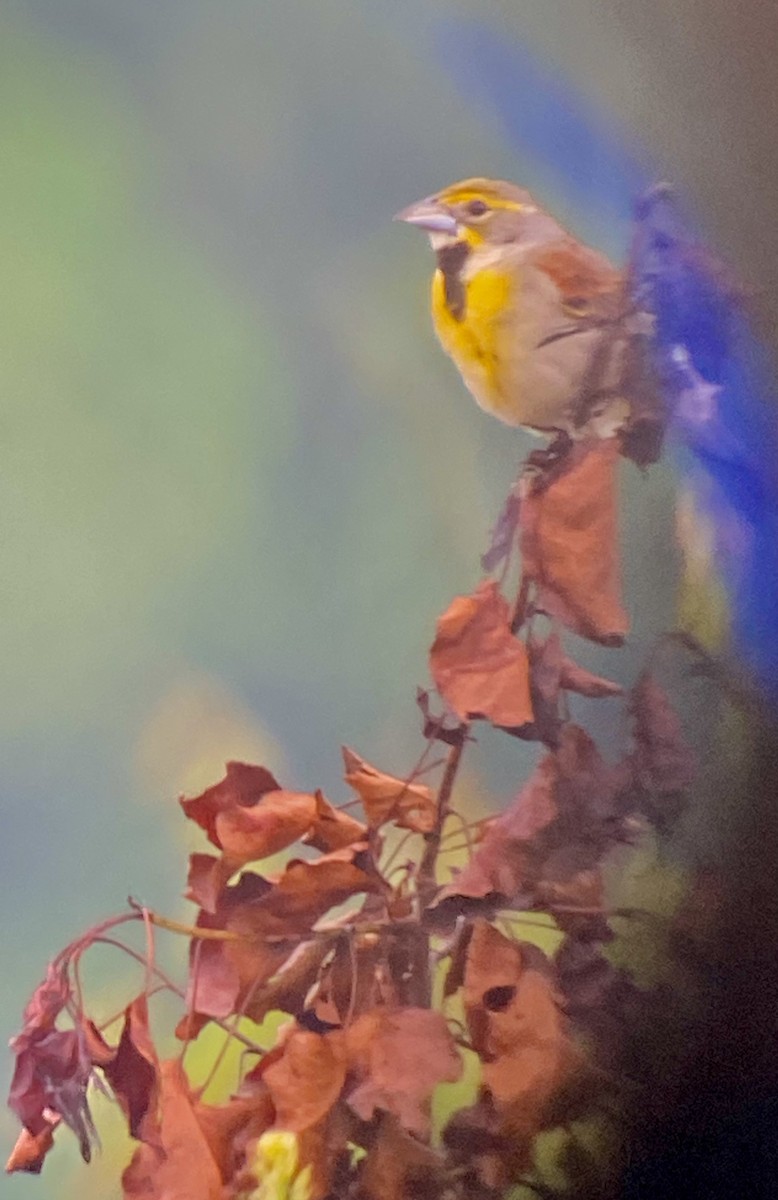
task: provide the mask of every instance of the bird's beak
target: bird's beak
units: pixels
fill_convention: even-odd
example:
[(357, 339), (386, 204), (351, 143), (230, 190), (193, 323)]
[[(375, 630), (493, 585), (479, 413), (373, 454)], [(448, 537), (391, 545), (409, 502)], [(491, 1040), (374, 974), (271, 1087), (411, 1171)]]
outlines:
[(456, 234), (458, 226), (456, 220), (447, 207), (433, 197), (430, 197), (411, 205), (397, 213), (393, 219), (405, 222), (418, 227), (430, 233), (452, 235)]

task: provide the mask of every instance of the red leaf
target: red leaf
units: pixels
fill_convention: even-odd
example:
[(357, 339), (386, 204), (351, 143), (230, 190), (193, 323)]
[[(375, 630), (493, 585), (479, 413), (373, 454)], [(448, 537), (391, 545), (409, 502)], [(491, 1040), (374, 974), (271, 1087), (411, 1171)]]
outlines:
[(527, 724), (533, 717), (529, 691), (528, 663), (525, 647), (511, 632), (509, 607), (496, 582), (482, 582), (473, 595), (457, 597), (438, 621), (435, 639), (430, 652), (430, 668), (436, 687), (446, 702), (462, 721), (484, 718), (499, 726), (515, 727)]
[(66, 964), (62, 962), (49, 964), (45, 978), (34, 991), (23, 1012), (23, 1026), (20, 1036), (25, 1035), (39, 1037), (54, 1028), (59, 1014), (65, 1006), (70, 996), (70, 989)]
[(148, 1006), (145, 994), (141, 994), (127, 1007), (121, 1037), (113, 1059), (102, 1067), (103, 1072), (127, 1118), (130, 1134), (148, 1141), (156, 1119), (156, 1104), (158, 1092), (158, 1062), (148, 1023)]
[(619, 453), (617, 441), (611, 439), (575, 446), (561, 471), (531, 488), (523, 500), (521, 511), (521, 546), (525, 573), (537, 583), (536, 605), (580, 635), (608, 645), (620, 645), (629, 625), (621, 600), (620, 567), (617, 540), (616, 473)]
[[(50, 1026), (50, 1007), (34, 1005), (35, 1018), (29, 1018), (22, 1033), (11, 1039), (11, 1047), (17, 1057), (7, 1104), (34, 1137), (43, 1134), (52, 1125), (54, 1116), (60, 1116), (77, 1137), (82, 1158), (89, 1163), (95, 1132), (85, 1095), (92, 1075), (92, 1065), (81, 1030), (63, 1030)], [(42, 1025), (36, 1028), (30, 1021), (39, 1017)]]
[(213, 855), (202, 853), (191, 853), (187, 883), (186, 898), (193, 901), (206, 911), (212, 913), (216, 911), (222, 890), (233, 872), (223, 860)]

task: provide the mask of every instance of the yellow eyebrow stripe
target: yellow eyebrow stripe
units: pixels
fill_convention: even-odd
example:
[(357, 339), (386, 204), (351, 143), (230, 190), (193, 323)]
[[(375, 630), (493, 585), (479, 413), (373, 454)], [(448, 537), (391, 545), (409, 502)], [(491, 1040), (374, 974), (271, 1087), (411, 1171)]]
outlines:
[(444, 193), (439, 197), (447, 204), (461, 204), (477, 199), (482, 200), (492, 208), (518, 212), (530, 207), (519, 202), (506, 199), (483, 192), (468, 190), (452, 193)]

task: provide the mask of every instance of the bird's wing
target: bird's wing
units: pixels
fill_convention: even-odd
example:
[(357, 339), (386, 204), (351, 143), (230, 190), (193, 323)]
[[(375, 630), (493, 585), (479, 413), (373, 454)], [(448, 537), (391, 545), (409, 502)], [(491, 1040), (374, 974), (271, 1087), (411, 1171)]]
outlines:
[(569, 234), (537, 248), (532, 257), (532, 264), (552, 281), (558, 290), (561, 302), (561, 316), (565, 318), (570, 331), (606, 323), (618, 317), (622, 306), (622, 293), (623, 277), (604, 255), (583, 245)]

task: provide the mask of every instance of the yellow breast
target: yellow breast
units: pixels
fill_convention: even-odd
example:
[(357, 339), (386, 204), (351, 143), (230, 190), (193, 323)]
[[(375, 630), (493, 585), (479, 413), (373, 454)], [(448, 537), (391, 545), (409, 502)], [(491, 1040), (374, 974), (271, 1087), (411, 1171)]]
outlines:
[(434, 273), (432, 289), (432, 313), (436, 333), (444, 349), (454, 361), (471, 393), (482, 408), (508, 423), (515, 423), (517, 418), (515, 410), (519, 399), (514, 393), (517, 358), (523, 353), (521, 330), (516, 319), (519, 279), (516, 273), (485, 268), (478, 271), (469, 279), (463, 279), (465, 302), (461, 320), (454, 316), (447, 305), (444, 275), (439, 269)]

